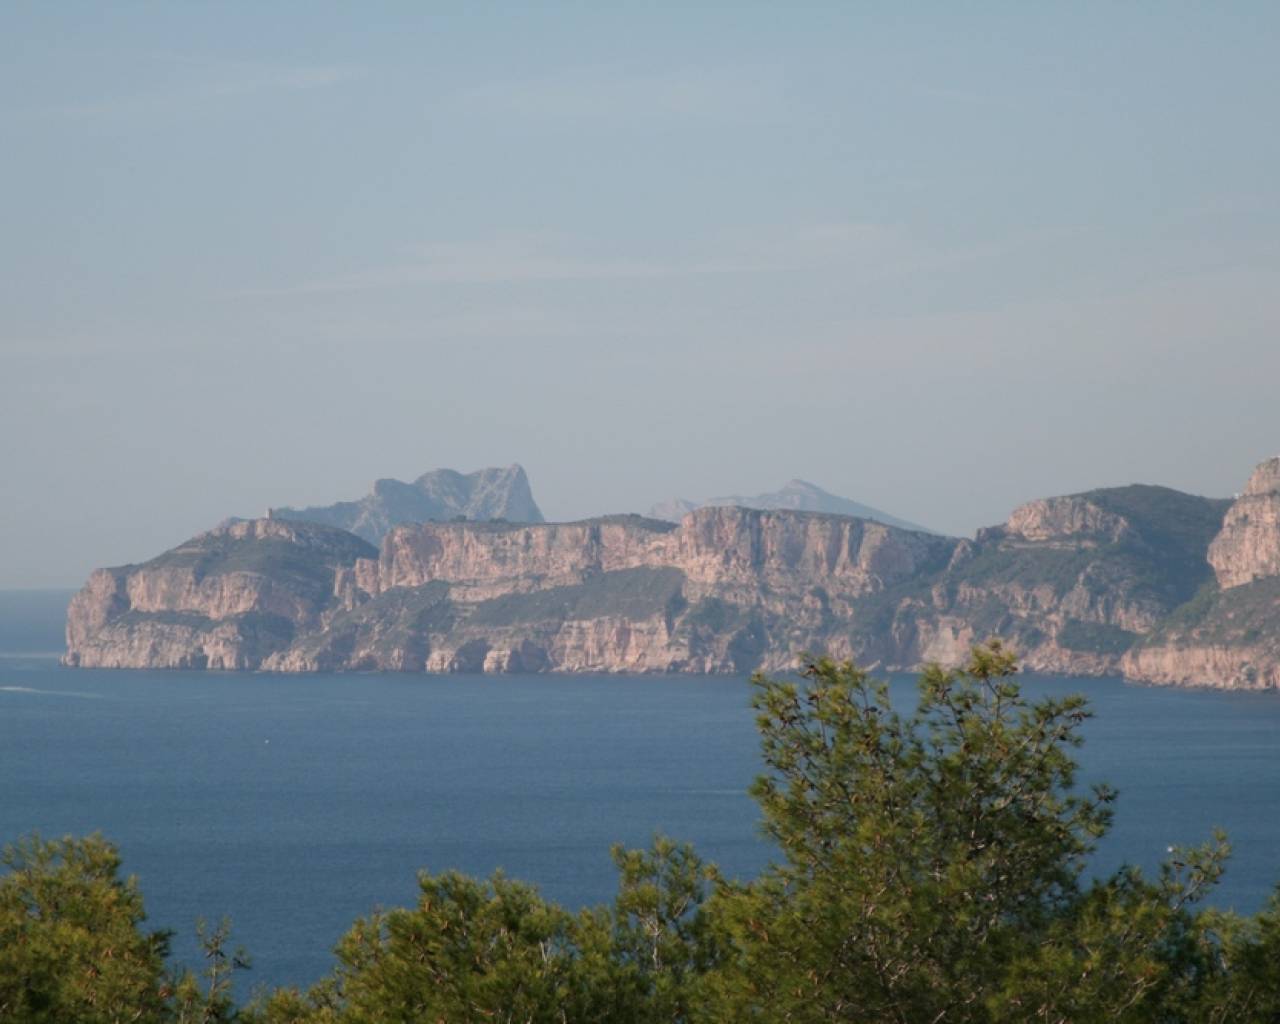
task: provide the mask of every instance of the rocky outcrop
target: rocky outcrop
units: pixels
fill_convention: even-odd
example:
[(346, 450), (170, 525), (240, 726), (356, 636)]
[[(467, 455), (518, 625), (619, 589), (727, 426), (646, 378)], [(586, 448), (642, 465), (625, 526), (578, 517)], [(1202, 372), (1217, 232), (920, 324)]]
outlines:
[(1280, 687), (1280, 559), (1277, 555), (1280, 460), (1271, 460), (1235, 503), (1141, 485), (1031, 501), (972, 539), (946, 538), (863, 519), (799, 511), (710, 506), (690, 511), (678, 525), (637, 516), (616, 516), (571, 523), (425, 522), (392, 526), (378, 549), (335, 527), (277, 518), (238, 523), (208, 532), (150, 562), (95, 572), (70, 607), (67, 661), (72, 665), (331, 671), (372, 669), (421, 672), (735, 672), (788, 669), (802, 650), (887, 668), (912, 668), (925, 661), (958, 662), (973, 643), (994, 635), (1012, 643), (1030, 669), (1075, 674), (1116, 674), (1162, 683), (1252, 687)]
[(807, 481), (794, 478), (776, 491), (751, 496), (735, 495), (696, 501), (680, 498), (673, 498), (654, 505), (648, 514), (652, 518), (680, 523), (688, 513), (698, 508), (716, 506), (771, 510), (808, 511), (866, 519), (907, 530), (929, 532), (924, 528), (858, 502), (832, 494)]
[(1222, 529), (1209, 548), (1208, 559), (1214, 570), (1219, 585), (1225, 589), (1250, 583), (1256, 580), (1280, 575), (1280, 455), (1261, 464), (1252, 475), (1244, 491), (1227, 512)]
[(435, 470), (424, 474), (410, 484), (389, 478), (376, 481), (370, 494), (356, 501), (299, 509), (285, 507), (271, 510), (274, 518), (316, 522), (345, 529), (378, 546), (390, 530), (398, 524), (451, 520), (457, 518), (480, 521), (500, 520), (540, 523), (544, 518), (533, 498), (525, 471), (518, 464), (505, 468), (489, 468), (465, 475), (448, 469)]
[(1024, 666), (1038, 671), (1094, 675), (1119, 673), (1126, 651), (1192, 596), (1211, 575), (1204, 552), (1219, 527), (1227, 503), (1153, 486), (1137, 485), (1032, 501), (1014, 510), (1004, 525), (981, 530), (974, 541), (959, 544), (947, 569), (926, 593), (907, 594), (894, 610), (891, 631), (898, 644), (886, 654), (898, 665), (917, 660), (957, 661), (973, 642), (996, 634), (1018, 649)]
[(68, 611), (66, 664), (87, 666), (244, 669), (257, 668), (266, 656), (291, 642), (300, 632), (320, 627), (333, 599), (338, 571), (377, 553), (370, 545), (345, 531), (310, 523), (263, 519), (233, 523), (207, 532), (146, 563), (94, 571), (85, 587), (72, 599)]
[(1280, 688), (1280, 460), (1278, 456), (1260, 464), (1241, 493), (1226, 511), (1220, 530), (1207, 548), (1206, 557), (1213, 573), (1190, 599), (1141, 638), (1125, 653), (1120, 667), (1127, 677), (1159, 684), (1208, 686), (1237, 689)]
[(1063, 496), (1033, 501), (1015, 509), (1005, 525), (1004, 532), (1007, 537), (1035, 543), (1051, 543), (1058, 546), (1082, 544), (1118, 543), (1131, 531), (1131, 525), (1123, 516), (1107, 511), (1087, 496)]

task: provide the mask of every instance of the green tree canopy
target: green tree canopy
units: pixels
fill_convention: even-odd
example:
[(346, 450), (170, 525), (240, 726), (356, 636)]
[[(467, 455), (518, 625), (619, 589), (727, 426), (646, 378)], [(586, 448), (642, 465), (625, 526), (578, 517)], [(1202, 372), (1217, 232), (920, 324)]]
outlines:
[(0, 1020), (17, 1024), (112, 1024), (124, 1021), (151, 1022), (165, 1020), (165, 958), (169, 946), (166, 932), (143, 932), (144, 904), (134, 879), (119, 879), (120, 858), (114, 848), (100, 837), (46, 841), (35, 835), (4, 848), (0, 861), (8, 871), (0, 878)]
[(1013, 679), (1013, 654), (995, 642), (978, 648), (961, 671), (928, 667), (920, 677), (918, 705), (908, 714), (893, 709), (887, 687), (853, 666), (820, 659), (804, 667), (804, 685), (758, 677), (756, 704), (767, 772), (754, 785), (767, 832), (781, 850), (782, 860), (750, 885), (722, 887), (710, 907), (724, 951), (720, 968), (708, 976), (707, 1019), (871, 1022), (1124, 1019), (1126, 1012), (1201, 979), (1209, 964), (1192, 935), (1186, 905), (1215, 879), (1226, 851), (1223, 845), (1187, 854), (1154, 885), (1129, 868), (1104, 881), (1081, 883), (1089, 854), (1111, 822), (1113, 791), (1101, 786), (1077, 794), (1073, 754), (1089, 712), (1082, 697), (1028, 699)]

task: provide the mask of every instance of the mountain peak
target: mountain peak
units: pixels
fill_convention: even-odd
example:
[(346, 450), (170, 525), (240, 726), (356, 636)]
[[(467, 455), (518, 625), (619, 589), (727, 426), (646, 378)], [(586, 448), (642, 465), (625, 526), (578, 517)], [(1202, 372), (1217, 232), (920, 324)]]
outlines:
[(490, 467), (466, 474), (447, 468), (428, 471), (409, 483), (391, 478), (377, 479), (368, 495), (358, 500), (301, 509), (283, 508), (272, 510), (276, 518), (314, 521), (345, 529), (378, 546), (390, 528), (400, 524), (454, 519), (460, 516), (477, 521), (505, 519), (517, 522), (543, 522), (544, 518), (533, 497), (525, 471), (518, 463), (504, 468)]
[(768, 510), (786, 509), (827, 513), (871, 520), (887, 525), (919, 532), (933, 532), (924, 527), (904, 520), (862, 503), (830, 493), (817, 485), (799, 478), (793, 478), (776, 491), (753, 495), (732, 495), (696, 501), (676, 497), (654, 505), (648, 514), (654, 518), (678, 522), (690, 511), (704, 506), (732, 506)]

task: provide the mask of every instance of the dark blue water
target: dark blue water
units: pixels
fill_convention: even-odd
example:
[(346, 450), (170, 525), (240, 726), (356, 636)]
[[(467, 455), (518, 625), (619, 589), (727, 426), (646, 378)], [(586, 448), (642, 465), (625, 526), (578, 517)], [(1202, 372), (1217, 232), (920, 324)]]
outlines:
[[(61, 598), (0, 595), (0, 643), (25, 653), (0, 655), (0, 840), (37, 830), (49, 836), (100, 830), (120, 846), (127, 870), (139, 876), (153, 925), (176, 929), (175, 956), (191, 961), (194, 919), (227, 915), (255, 960), (252, 984), (310, 983), (331, 967), (330, 948), (358, 914), (414, 901), (416, 870), (456, 868), (482, 876), (498, 868), (538, 884), (546, 896), (574, 907), (610, 899), (615, 885), (609, 843), (644, 844), (658, 830), (689, 841), (733, 875), (753, 875), (770, 854), (756, 833), (757, 811), (744, 790), (760, 767), (747, 683), (738, 678), (499, 677), (364, 675), (277, 676), (61, 669), (53, 658), (31, 656), (56, 640)], [(1252, 912), (1280, 877), (1280, 696), (1131, 687), (1117, 681), (1025, 677), (1032, 693), (1084, 691), (1097, 712), (1080, 755), (1086, 779), (1106, 779), (1121, 789), (1116, 828), (1099, 855), (1102, 868), (1125, 860), (1154, 866), (1169, 844), (1199, 842), (1215, 824), (1228, 828), (1237, 853), (1214, 902)], [(893, 688), (905, 703), (914, 695), (914, 681), (900, 677)]]

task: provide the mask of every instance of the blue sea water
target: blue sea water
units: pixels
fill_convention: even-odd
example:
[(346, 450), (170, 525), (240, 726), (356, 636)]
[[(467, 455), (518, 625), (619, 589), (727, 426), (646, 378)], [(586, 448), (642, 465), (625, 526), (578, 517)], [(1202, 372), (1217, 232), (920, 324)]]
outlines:
[[(0, 594), (0, 704), (0, 841), (37, 830), (48, 836), (99, 830), (120, 846), (126, 870), (139, 876), (153, 926), (175, 929), (175, 958), (195, 962), (194, 920), (227, 916), (254, 959), (249, 985), (309, 984), (332, 967), (331, 947), (358, 914), (414, 901), (416, 870), (457, 868), (481, 876), (498, 869), (537, 884), (546, 896), (574, 907), (611, 899), (616, 878), (607, 852), (612, 841), (644, 845), (656, 830), (690, 841), (731, 875), (752, 876), (770, 857), (746, 788), (760, 767), (748, 681), (729, 677), (302, 675), (66, 670), (53, 657), (67, 594)], [(1096, 710), (1081, 751), (1082, 781), (1105, 780), (1120, 788), (1116, 827), (1097, 855), (1100, 870), (1127, 861), (1153, 867), (1170, 844), (1200, 842), (1216, 824), (1229, 830), (1236, 854), (1213, 902), (1245, 911), (1257, 910), (1280, 875), (1280, 695), (1146, 688), (1120, 682), (1026, 676), (1031, 693), (1083, 692)], [(913, 679), (893, 679), (894, 699), (911, 700)]]

